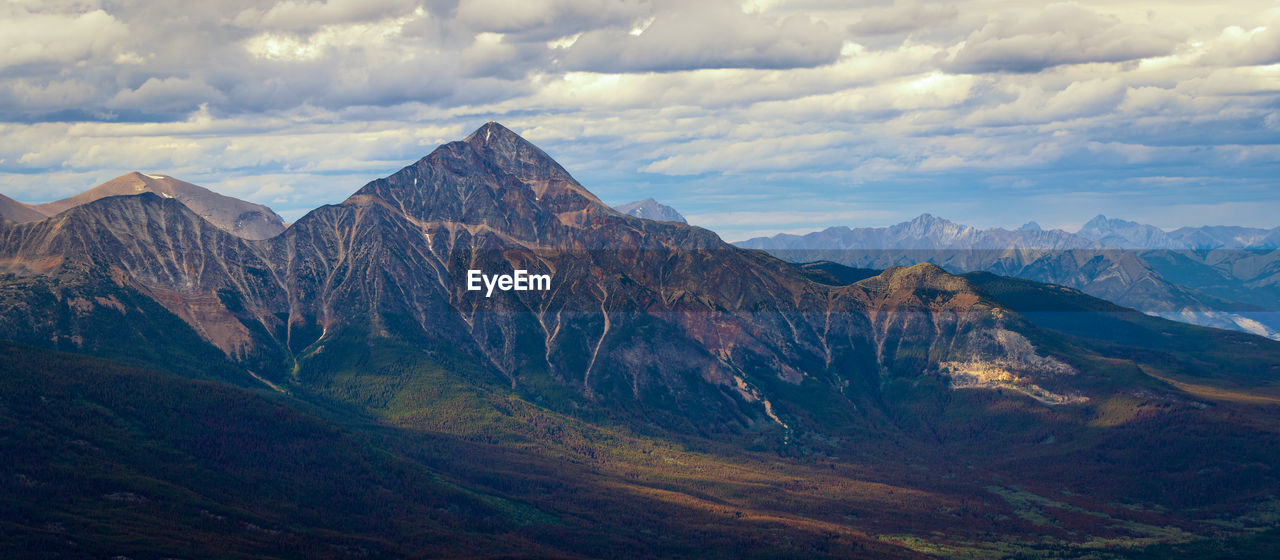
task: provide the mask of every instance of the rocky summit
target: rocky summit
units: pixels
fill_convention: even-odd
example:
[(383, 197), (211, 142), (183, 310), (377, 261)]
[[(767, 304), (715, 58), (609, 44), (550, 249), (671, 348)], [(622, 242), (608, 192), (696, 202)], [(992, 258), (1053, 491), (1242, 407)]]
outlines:
[(115, 196), (127, 196), (149, 193), (165, 198), (176, 199), (202, 218), (219, 228), (239, 237), (250, 239), (264, 239), (275, 236), (285, 229), (282, 219), (269, 208), (216, 193), (208, 189), (166, 175), (146, 174), (136, 171), (119, 176), (80, 194), (52, 202), (29, 206), (43, 216), (53, 216), (74, 208), (103, 198)]
[[(489, 123), (463, 141), (447, 144), (405, 169), (363, 187), (341, 204), (316, 209), (275, 238), (255, 242), (224, 233), (175, 200), (155, 196), (117, 197), (79, 205), (51, 220), (9, 229), (2, 261), (9, 270), (58, 276), (72, 267), (111, 278), (154, 299), (234, 361), (250, 361), (258, 375), (286, 385), (292, 372), (316, 353), (351, 336), (396, 338), (457, 351), (501, 376), (516, 390), (543, 391), (546, 381), (563, 388), (571, 405), (612, 408), (620, 401), (661, 426), (710, 431), (811, 428), (793, 417), (800, 413), (772, 385), (830, 387), (851, 410), (873, 403), (883, 377), (936, 373), (947, 363), (986, 363), (1006, 359), (1005, 346), (1022, 342), (1023, 321), (932, 264), (894, 270), (861, 283), (837, 287), (811, 282), (800, 270), (765, 256), (728, 245), (706, 229), (623, 216), (603, 204), (542, 151), (498, 123)], [(469, 270), (497, 274), (520, 270), (550, 277), (550, 290), (477, 294), (465, 287)], [(1009, 364), (1032, 379), (1044, 374), (1029, 364), (1045, 358), (1031, 350)], [(85, 340), (86, 334), (50, 325), (49, 339)], [(78, 296), (95, 308), (110, 294), (85, 293)]]
[(662, 204), (651, 198), (624, 204), (614, 208), (624, 214), (652, 220), (687, 223), (686, 219), (672, 207)]

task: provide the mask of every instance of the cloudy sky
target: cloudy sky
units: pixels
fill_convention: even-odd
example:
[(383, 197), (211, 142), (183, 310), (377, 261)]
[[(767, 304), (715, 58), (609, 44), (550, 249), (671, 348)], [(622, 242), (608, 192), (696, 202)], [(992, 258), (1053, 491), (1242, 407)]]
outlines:
[(130, 170), (168, 174), (274, 208), (290, 221), (321, 204), (338, 202), (372, 178), (383, 176), (495, 119), (543, 147), (604, 201), (615, 204), (652, 196), (730, 240), (778, 232), (804, 232), (832, 225), (886, 225), (928, 212), (972, 225), (1015, 227), (1028, 220), (1073, 230), (1098, 212), (1168, 227), (1209, 224), (1280, 226), (1280, 12), (1275, 1), (1234, 0), (1216, 5), (1187, 0), (1042, 3), (1014, 0), (956, 2), (803, 0), (446, 0), (122, 1), (8, 0), (0, 6), (0, 192), (26, 202), (43, 202), (75, 193)]

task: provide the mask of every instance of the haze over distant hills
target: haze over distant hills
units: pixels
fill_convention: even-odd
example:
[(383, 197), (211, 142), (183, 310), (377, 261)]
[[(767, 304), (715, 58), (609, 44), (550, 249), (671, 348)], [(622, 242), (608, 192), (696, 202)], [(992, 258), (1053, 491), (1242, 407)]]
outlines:
[(804, 235), (783, 234), (737, 242), (739, 246), (765, 250), (792, 262), (827, 260), (855, 267), (876, 268), (930, 261), (954, 272), (982, 271), (1069, 286), (1134, 309), (1196, 324), (1247, 331), (1275, 338), (1280, 335), (1280, 251), (1275, 250), (1280, 230), (1227, 227), (1184, 228), (1167, 233), (1153, 226), (1097, 216), (1076, 234), (1057, 229), (1045, 231), (1033, 222), (1013, 231), (997, 228), (982, 230), (925, 214), (913, 220), (888, 227), (870, 228), (835, 227)]
[[(0, 338), (8, 359), (0, 363), (0, 451), (21, 459), (0, 486), (4, 553), (35, 546), (64, 555), (150, 554), (375, 556), (720, 557), (861, 558), (1124, 552), (1158, 544), (1212, 546), (1268, 535), (1280, 473), (1267, 467), (1280, 452), (1280, 343), (1248, 334), (1197, 327), (1150, 317), (1067, 288), (983, 273), (955, 275), (932, 263), (852, 269), (831, 262), (798, 267), (760, 251), (734, 247), (703, 228), (625, 215), (606, 206), (545, 152), (498, 123), (491, 123), (386, 177), (370, 181), (341, 203), (317, 208), (274, 237), (258, 240), (232, 236), (178, 200), (150, 193), (94, 199), (37, 222), (0, 224)], [(866, 236), (897, 242), (904, 254), (1000, 241), (942, 219), (924, 218)], [(467, 287), (473, 269), (492, 275), (521, 269), (549, 277), (550, 289), (479, 292)], [(1070, 247), (1036, 266), (1128, 278), (1151, 272), (1139, 259), (1069, 263)], [(1097, 251), (1091, 242), (1063, 232), (1027, 231), (1037, 242)]]
[(735, 242), (739, 246), (766, 249), (821, 249), (843, 244), (888, 249), (989, 248), (1045, 249), (1090, 248), (1140, 249), (1274, 249), (1280, 246), (1280, 227), (1269, 229), (1229, 226), (1183, 227), (1167, 232), (1155, 226), (1097, 215), (1075, 233), (1060, 229), (1044, 230), (1036, 221), (1029, 222), (1014, 230), (998, 228), (982, 229), (955, 223), (926, 213), (910, 221), (887, 227), (852, 228), (836, 226), (808, 234), (781, 234)]
[(617, 206), (614, 209), (624, 214), (651, 220), (687, 223), (686, 219), (672, 207), (659, 203), (652, 198), (645, 199)]
[(1215, 226), (1183, 227), (1167, 232), (1155, 226), (1098, 215), (1085, 224), (1076, 234), (1107, 247), (1150, 250), (1163, 249), (1181, 250), (1232, 249), (1275, 249), (1280, 247), (1280, 227), (1268, 229), (1233, 226)]
[(33, 221), (56, 215), (71, 209), (106, 197), (135, 195), (146, 192), (177, 200), (214, 225), (234, 235), (248, 239), (263, 239), (275, 236), (284, 230), (283, 220), (266, 206), (251, 203), (216, 193), (206, 188), (164, 175), (140, 173), (136, 171), (119, 176), (80, 194), (53, 202), (33, 205), (21, 205), (36, 212), (22, 215), (22, 219), (10, 219), (16, 222)]

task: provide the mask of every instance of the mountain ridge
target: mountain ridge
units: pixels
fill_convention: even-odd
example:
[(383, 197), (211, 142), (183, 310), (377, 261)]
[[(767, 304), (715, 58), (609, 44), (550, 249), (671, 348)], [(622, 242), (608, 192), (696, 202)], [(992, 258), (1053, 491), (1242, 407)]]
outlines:
[[(284, 365), (299, 363), (344, 328), (438, 341), (478, 357), (519, 388), (545, 375), (591, 402), (606, 392), (623, 401), (647, 400), (646, 391), (656, 391), (675, 408), (657, 415), (682, 424), (678, 411), (702, 408), (740, 419), (731, 424), (790, 426), (754, 377), (800, 384), (810, 376), (827, 377), (836, 363), (877, 361), (876, 370), (907, 371), (933, 363), (884, 346), (884, 331), (913, 344), (943, 348), (937, 358), (999, 353), (978, 332), (1004, 323), (969, 320), (992, 314), (993, 307), (961, 282), (937, 283), (938, 269), (916, 267), (888, 272), (891, 282), (834, 288), (816, 283), (784, 264), (732, 247), (702, 228), (625, 217), (599, 202), (548, 157), (506, 129), (491, 122), (464, 142), (448, 143), (399, 172), (367, 184), (341, 204), (316, 209), (274, 238), (254, 242), (212, 232), (175, 202), (153, 196), (107, 198), (80, 207), (67, 218), (84, 219), (101, 233), (76, 234), (98, 240), (66, 254), (55, 241), (37, 241), (61, 229), (51, 226), (22, 229), (8, 256), (34, 261), (60, 256), (63, 268), (84, 260), (107, 266), (154, 297), (235, 360), (259, 356), (257, 369), (275, 362), (275, 372), (258, 371), (276, 383), (288, 381)], [(487, 299), (466, 292), (458, 280), (471, 268), (546, 271), (560, 287), (546, 295), (509, 293)], [(839, 320), (821, 328), (779, 315), (738, 313), (750, 311), (824, 311)], [(863, 355), (860, 345), (833, 350), (823, 339), (845, 331), (880, 349)], [(651, 343), (616, 334), (634, 330), (666, 332), (661, 347), (637, 353)], [(935, 300), (921, 299), (911, 288), (924, 286), (958, 293)], [(121, 236), (116, 227), (140, 227), (147, 232)], [(949, 325), (940, 331), (921, 328), (937, 319)], [(566, 320), (565, 313), (604, 312)], [(887, 306), (910, 312), (882, 314)], [(154, 251), (149, 246), (185, 249)]]
[(21, 223), (40, 220), (46, 217), (44, 214), (25, 204), (8, 197), (0, 193), (0, 221), (8, 221), (17, 223)]
[(672, 207), (662, 204), (650, 197), (642, 200), (631, 202), (614, 207), (615, 210), (624, 214), (652, 220), (684, 223), (688, 221), (677, 211)]
[[(725, 556), (781, 545), (793, 557), (1029, 551), (1090, 552), (1124, 546), (1219, 536), (1223, 522), (1246, 529), (1261, 500), (1280, 491), (1280, 475), (1262, 467), (1280, 451), (1275, 409), (1280, 343), (1145, 316), (1067, 288), (989, 275), (958, 276), (931, 262), (858, 271), (823, 262), (798, 267), (760, 250), (733, 247), (705, 228), (626, 216), (602, 204), (544, 153), (493, 123), (355, 191), (341, 203), (317, 208), (271, 239), (247, 240), (221, 230), (177, 200), (149, 193), (101, 198), (40, 222), (0, 225), (0, 339), (127, 360), (168, 374), (256, 390), (281, 411), (317, 411), (375, 457), (397, 456), (396, 466), (357, 458), (361, 477), (379, 481), (412, 480), (424, 493), (414, 504), (474, 486), (461, 499), (506, 535), (575, 539), (571, 554), (608, 557), (647, 546), (654, 557), (693, 556), (736, 535), (750, 535)], [(471, 269), (497, 274), (520, 269), (550, 276), (550, 290), (476, 293), (464, 281)], [(183, 453), (237, 418), (201, 412), (190, 436), (163, 440)], [(931, 216), (899, 229), (909, 235), (974, 232)], [(155, 398), (125, 394), (108, 403), (129, 413), (158, 406)], [(683, 548), (664, 539), (685, 525), (701, 547)], [(182, 415), (183, 403), (169, 403), (152, 428)], [(24, 392), (35, 418), (48, 421), (49, 407)], [(63, 456), (52, 452), (30, 460), (58, 465)], [(216, 491), (217, 482), (192, 484), (196, 492)], [(1093, 274), (1088, 259), (1070, 270)]]
[(1121, 219), (1111, 219), (1099, 214), (1086, 223), (1076, 234), (1099, 243), (1104, 246), (1122, 249), (1180, 249), (1186, 247), (1171, 238), (1166, 232), (1154, 226)]
[[(1280, 318), (1265, 311), (1280, 311), (1280, 299), (1251, 287), (1269, 282), (1280, 286), (1280, 250), (1264, 256), (1241, 250), (1200, 255), (1185, 249), (1118, 249), (1109, 244), (1123, 244), (1128, 237), (1107, 232), (1110, 226), (1132, 233), (1136, 231), (1158, 247), (1169, 247), (1173, 242), (1155, 227), (1098, 216), (1087, 227), (1095, 239), (1060, 230), (1032, 230), (979, 229), (924, 214), (912, 220), (885, 227), (856, 229), (838, 226), (804, 235), (783, 234), (737, 242), (739, 246), (765, 250), (791, 262), (827, 260), (854, 267), (878, 269), (924, 261), (937, 263), (957, 273), (980, 270), (1083, 289), (1092, 295), (1147, 312), (1200, 325), (1246, 331), (1274, 338), (1280, 337)], [(1192, 280), (1185, 286), (1165, 278), (1166, 273)], [(1251, 273), (1247, 277), (1231, 280), (1232, 274)], [(1247, 309), (1264, 313), (1244, 314)]]
[(29, 206), (45, 216), (54, 216), (71, 209), (105, 197), (132, 195), (148, 192), (163, 197), (177, 199), (202, 217), (218, 227), (235, 235), (249, 239), (263, 239), (276, 236), (285, 229), (283, 220), (268, 207), (244, 201), (165, 175), (153, 175), (134, 171), (114, 178), (79, 194), (52, 202)]

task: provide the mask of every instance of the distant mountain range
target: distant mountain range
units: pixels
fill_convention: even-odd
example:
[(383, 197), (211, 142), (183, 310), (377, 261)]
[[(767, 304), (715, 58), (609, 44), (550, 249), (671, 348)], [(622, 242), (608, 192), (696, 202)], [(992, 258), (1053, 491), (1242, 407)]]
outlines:
[(1263, 250), (1280, 248), (1280, 227), (1272, 229), (1251, 228), (1234, 226), (1216, 226), (1184, 227), (1168, 232), (1154, 226), (1098, 215), (1085, 224), (1075, 235), (1092, 240), (1105, 247), (1124, 249), (1155, 250), (1187, 250), (1246, 249)]
[(650, 220), (687, 223), (686, 219), (672, 207), (658, 203), (651, 197), (646, 199), (625, 204), (615, 207), (616, 210), (624, 214)]
[(741, 246), (765, 249), (820, 249), (824, 245), (862, 245), (870, 249), (1072, 249), (1076, 248), (1149, 250), (1280, 249), (1280, 227), (1269, 229), (1228, 226), (1183, 227), (1168, 233), (1155, 226), (1097, 215), (1074, 234), (1061, 229), (1045, 230), (1036, 222), (1030, 222), (1013, 231), (1000, 228), (980, 229), (955, 223), (926, 213), (910, 221), (886, 227), (851, 228), (839, 226), (804, 235), (780, 234), (770, 237), (759, 237), (734, 243)]
[(1033, 222), (1016, 230), (974, 228), (925, 214), (909, 222), (878, 228), (835, 227), (804, 235), (783, 234), (739, 242), (738, 246), (764, 250), (791, 262), (826, 260), (856, 267), (878, 268), (922, 262), (933, 262), (953, 272), (983, 271), (1072, 287), (1134, 309), (1195, 324), (1240, 330), (1275, 338), (1280, 334), (1280, 252), (1273, 244), (1280, 230), (1217, 227), (1183, 228), (1169, 234), (1152, 226), (1097, 216), (1078, 233), (1043, 229)]
[(265, 239), (279, 234), (285, 229), (282, 219), (266, 206), (251, 203), (216, 193), (203, 187), (163, 175), (154, 175), (131, 171), (75, 196), (43, 204), (30, 205), (19, 203), (6, 197), (0, 198), (0, 212), (6, 220), (20, 223), (40, 220), (106, 197), (135, 195), (145, 193), (176, 199), (205, 220), (228, 233), (247, 239)]
[[(1201, 296), (1164, 280), (1145, 259), (1062, 231), (980, 231), (928, 216), (890, 228), (824, 231), (836, 240), (880, 245), (860, 270), (833, 261), (795, 265), (683, 223), (631, 216), (606, 206), (545, 152), (498, 123), (490, 123), (387, 177), (369, 182), (339, 204), (322, 206), (264, 240), (234, 235), (172, 192), (134, 176), (123, 181), (138, 193), (87, 199), (39, 221), (0, 223), (0, 417), (0, 453), (17, 459), (0, 482), (1, 551), (12, 557), (33, 549), (64, 555), (347, 556), (742, 557), (849, 558), (1125, 553), (1149, 546), (1249, 547), (1267, 533), (1280, 473), (1269, 467), (1280, 454), (1280, 341), (1153, 318), (1069, 288), (981, 272), (955, 275), (942, 267), (971, 266), (1092, 280), (1097, 287), (1197, 302)], [(549, 278), (547, 289), (474, 291), (470, 278), (520, 271)]]

